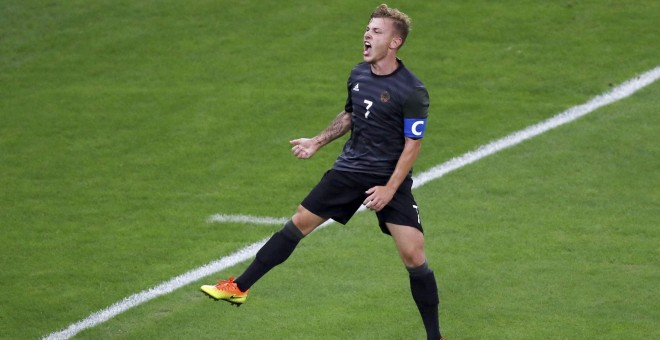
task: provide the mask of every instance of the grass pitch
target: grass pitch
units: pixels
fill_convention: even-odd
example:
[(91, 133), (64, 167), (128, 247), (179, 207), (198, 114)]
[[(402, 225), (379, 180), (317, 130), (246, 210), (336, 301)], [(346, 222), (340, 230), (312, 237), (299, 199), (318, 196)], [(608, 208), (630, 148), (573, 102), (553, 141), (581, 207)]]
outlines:
[[(329, 146), (310, 161), (297, 161), (289, 154), (288, 139), (316, 134), (342, 109), (348, 72), (360, 60), (361, 34), (375, 3), (287, 1), (276, 2), (76, 1), (5, 1), (0, 4), (0, 261), (0, 338), (30, 339), (47, 335), (121, 299), (268, 236), (280, 226), (209, 225), (205, 218), (216, 213), (287, 217), (338, 154), (341, 140)], [(660, 337), (658, 244), (660, 159), (659, 84), (655, 84), (632, 97), (598, 111), (578, 121), (427, 184), (416, 192), (427, 232), (427, 253), (440, 281), (442, 330), (451, 339), (514, 338), (518, 339), (618, 337), (644, 339)], [(411, 14), (414, 27), (400, 57), (428, 86), (433, 101), (427, 136), (416, 169), (422, 170), (576, 105), (639, 73), (658, 66), (657, 36), (660, 5), (654, 1), (622, 2), (410, 2), (389, 4)], [(407, 278), (390, 239), (379, 234), (373, 215), (358, 214), (346, 227), (332, 226), (307, 238), (286, 264), (277, 268), (255, 286), (246, 305), (238, 309), (208, 300), (197, 291), (199, 284), (242, 272), (245, 263), (134, 309), (80, 334), (79, 338), (153, 338), (404, 339), (424, 337), (407, 285)]]

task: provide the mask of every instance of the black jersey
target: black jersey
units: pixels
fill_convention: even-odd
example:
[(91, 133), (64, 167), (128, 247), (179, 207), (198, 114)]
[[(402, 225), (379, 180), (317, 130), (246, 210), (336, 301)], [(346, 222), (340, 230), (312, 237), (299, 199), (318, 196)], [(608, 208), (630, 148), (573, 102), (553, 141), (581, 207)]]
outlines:
[(428, 93), (422, 82), (399, 61), (399, 66), (392, 74), (381, 76), (373, 74), (368, 63), (363, 62), (354, 67), (349, 77), (347, 87), (348, 95), (344, 111), (351, 113), (351, 136), (344, 146), (343, 150), (333, 166), (335, 170), (361, 172), (389, 176), (393, 172), (403, 150), (406, 137), (419, 139), (423, 137), (429, 105)]

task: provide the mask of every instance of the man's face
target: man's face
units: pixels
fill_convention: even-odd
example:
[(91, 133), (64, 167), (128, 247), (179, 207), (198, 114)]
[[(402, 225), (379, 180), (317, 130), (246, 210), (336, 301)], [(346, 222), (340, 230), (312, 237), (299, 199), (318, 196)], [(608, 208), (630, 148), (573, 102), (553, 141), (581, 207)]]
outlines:
[(365, 62), (372, 64), (374, 64), (386, 57), (391, 47), (392, 42), (397, 36), (391, 19), (385, 18), (372, 18), (367, 26), (364, 36), (364, 44), (363, 57)]

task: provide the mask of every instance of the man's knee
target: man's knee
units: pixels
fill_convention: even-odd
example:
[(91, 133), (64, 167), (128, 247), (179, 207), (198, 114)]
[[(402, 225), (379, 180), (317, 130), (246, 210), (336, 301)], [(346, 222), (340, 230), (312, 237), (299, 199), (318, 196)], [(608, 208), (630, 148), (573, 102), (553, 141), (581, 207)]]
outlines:
[(301, 205), (299, 205), (295, 213), (291, 219), (295, 225), (305, 236), (312, 232), (316, 228), (320, 225), (327, 220), (321, 217), (316, 215), (305, 208)]
[(413, 227), (393, 224), (387, 224), (388, 227), (394, 239), (401, 258), (406, 267), (417, 267), (425, 263), (426, 259), (424, 251), (424, 237), (421, 231)]
[(423, 250), (418, 249), (414, 249), (409, 251), (405, 251), (401, 254), (402, 260), (407, 268), (411, 268), (418, 267), (422, 265), (426, 262), (426, 258)]

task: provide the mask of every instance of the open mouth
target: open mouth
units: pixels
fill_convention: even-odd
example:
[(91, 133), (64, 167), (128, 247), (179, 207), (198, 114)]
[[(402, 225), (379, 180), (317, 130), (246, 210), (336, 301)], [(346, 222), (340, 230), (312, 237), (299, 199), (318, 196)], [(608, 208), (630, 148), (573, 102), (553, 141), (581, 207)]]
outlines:
[(363, 53), (364, 55), (368, 55), (371, 50), (371, 44), (368, 42), (364, 42), (364, 49)]

